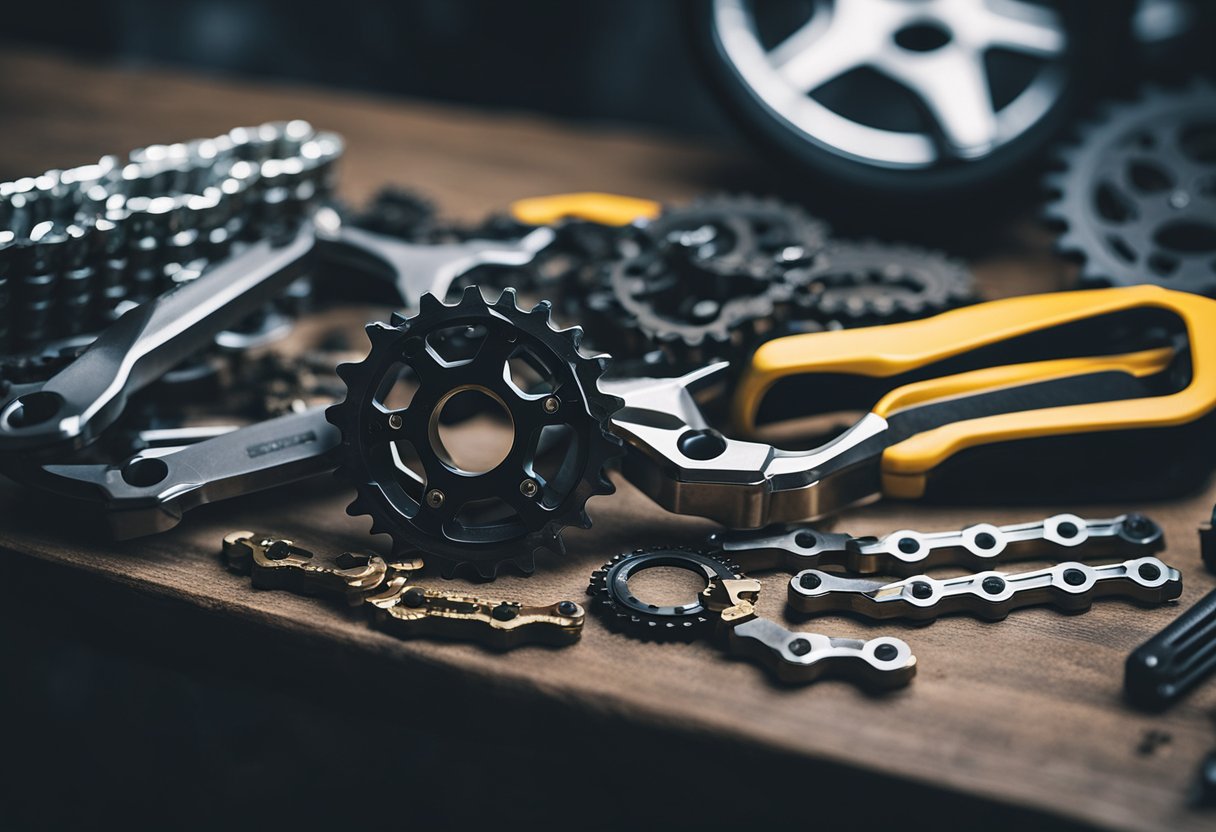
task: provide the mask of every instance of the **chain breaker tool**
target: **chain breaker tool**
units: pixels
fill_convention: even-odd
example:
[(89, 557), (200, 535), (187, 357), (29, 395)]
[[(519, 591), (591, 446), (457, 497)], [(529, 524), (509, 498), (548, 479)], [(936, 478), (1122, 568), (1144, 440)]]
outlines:
[(224, 537), (223, 551), (226, 564), (232, 572), (250, 575), (254, 588), (287, 590), (300, 594), (336, 597), (368, 610), (372, 626), (400, 638), (434, 637), (476, 641), (492, 649), (506, 650), (527, 644), (569, 645), (579, 639), (585, 617), (582, 607), (569, 599), (545, 606), (534, 606), (511, 600), (494, 600), (410, 584), (411, 575), (423, 567), (418, 559), (388, 561), (371, 553), (345, 553), (323, 561), (291, 541), (239, 530)]
[(1144, 557), (1117, 563), (1094, 566), (1068, 561), (1046, 569), (1014, 574), (991, 571), (940, 580), (922, 574), (893, 583), (840, 576), (812, 569), (799, 572), (789, 582), (788, 601), (791, 608), (802, 613), (851, 612), (868, 618), (928, 621), (945, 614), (968, 613), (987, 620), (1002, 620), (1013, 610), (1028, 606), (1051, 605), (1069, 614), (1087, 611), (1095, 598), (1120, 597), (1148, 606), (1175, 600), (1182, 594), (1182, 574), (1154, 557)]
[(713, 533), (707, 541), (712, 550), (741, 565), (745, 570), (780, 569), (792, 572), (825, 566), (841, 566), (856, 574), (912, 575), (928, 568), (950, 565), (974, 567), (996, 562), (1057, 557), (1066, 552), (1073, 558), (1140, 557), (1155, 554), (1165, 547), (1164, 535), (1159, 525), (1143, 515), (1129, 514), (1110, 519), (1084, 519), (1072, 514), (1060, 514), (1038, 521), (1001, 526), (984, 523), (972, 525), (960, 530), (925, 533), (907, 529), (896, 531), (879, 538), (820, 531), (806, 526), (788, 525), (756, 530), (730, 530)]
[[(825, 676), (842, 676), (868, 687), (883, 689), (901, 687), (909, 683), (916, 672), (916, 660), (906, 642), (890, 637), (862, 640), (829, 637), (815, 633), (791, 632), (776, 622), (758, 617), (755, 608), (761, 587), (758, 581), (745, 578), (734, 564), (708, 554), (678, 547), (660, 547), (619, 555), (593, 574), (587, 591), (612, 628), (644, 639), (689, 641), (707, 637), (720, 643), (728, 653), (751, 659), (783, 683), (806, 683)], [(679, 568), (701, 575), (708, 585), (697, 597), (684, 605), (660, 606), (640, 601), (629, 591), (628, 580), (643, 570), (659, 567)]]

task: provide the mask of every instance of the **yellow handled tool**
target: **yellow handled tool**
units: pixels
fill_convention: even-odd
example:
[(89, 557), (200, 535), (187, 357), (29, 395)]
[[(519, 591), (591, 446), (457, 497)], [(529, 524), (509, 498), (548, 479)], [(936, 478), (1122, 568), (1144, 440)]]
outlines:
[(672, 511), (706, 516), (737, 528), (811, 519), (884, 495), (905, 498), (944, 495), (1030, 502), (1158, 496), (1192, 487), (1216, 460), (1216, 300), (1147, 286), (1020, 297), (981, 304), (910, 323), (782, 337), (761, 345), (743, 371), (733, 395), (733, 419), (740, 433), (752, 436), (760, 424), (841, 411), (869, 411), (856, 425), (820, 447), (795, 451), (727, 437), (709, 425), (697, 407), (693, 392), (727, 367), (719, 364), (676, 379), (634, 379), (613, 385), (626, 404), (613, 426), (631, 445), (624, 472), (641, 488)]
[[(734, 419), (745, 434), (754, 431), (765, 400), (787, 380), (843, 376), (865, 378), (868, 390), (882, 393), (871, 409), (891, 426), (891, 439), (882, 452), (882, 492), (897, 497), (922, 497), (935, 470), (971, 452), (1008, 444), (1012, 453), (1035, 455), (1036, 443), (1043, 447), (1106, 433), (1111, 453), (1133, 451), (1118, 445), (1132, 439), (1155, 446), (1198, 425), (1216, 409), (1216, 300), (1146, 286), (1018, 297), (972, 306), (919, 321), (878, 327), (779, 338), (758, 348), (734, 395)], [(1182, 446), (1182, 453), (1201, 454), (1204, 446)], [(1198, 441), (1216, 442), (1216, 438), (1195, 430)]]

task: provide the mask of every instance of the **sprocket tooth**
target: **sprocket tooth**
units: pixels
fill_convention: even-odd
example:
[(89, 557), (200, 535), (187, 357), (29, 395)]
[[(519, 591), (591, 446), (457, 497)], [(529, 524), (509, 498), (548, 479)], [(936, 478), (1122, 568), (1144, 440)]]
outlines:
[(408, 322), (408, 318), (402, 312), (398, 311), (391, 312), (389, 323), (395, 328), (399, 328)]
[(486, 307), (486, 301), (481, 289), (480, 285), (476, 284), (465, 286), (458, 301), (455, 308), (464, 311), (469, 311), (475, 309)]
[(506, 287), (502, 292), (498, 298), (492, 305), (497, 308), (513, 311), (521, 311), (518, 305), (516, 292), (514, 288)]
[(444, 303), (433, 293), (429, 292), (423, 294), (419, 301), (419, 315), (434, 315), (441, 314), (446, 307)]

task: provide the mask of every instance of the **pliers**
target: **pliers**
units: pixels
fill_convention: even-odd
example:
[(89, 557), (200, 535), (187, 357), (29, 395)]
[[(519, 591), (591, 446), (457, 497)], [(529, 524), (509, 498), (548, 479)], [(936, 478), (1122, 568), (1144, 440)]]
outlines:
[(626, 402), (612, 423), (630, 447), (623, 469), (628, 479), (669, 511), (707, 517), (732, 528), (758, 528), (772, 523), (817, 519), (881, 497), (1042, 501), (1082, 495), (1087, 499), (1157, 496), (1193, 486), (1212, 469), (1216, 404), (1216, 300), (1150, 286), (1011, 297), (907, 323), (787, 336), (762, 344), (739, 374), (730, 401), (736, 436), (755, 436), (764, 423), (850, 410), (868, 411), (849, 428), (824, 444), (805, 450), (784, 450), (764, 442), (729, 437), (707, 422), (696, 395), (730, 376), (731, 366), (720, 362), (675, 378), (625, 378), (604, 385)]

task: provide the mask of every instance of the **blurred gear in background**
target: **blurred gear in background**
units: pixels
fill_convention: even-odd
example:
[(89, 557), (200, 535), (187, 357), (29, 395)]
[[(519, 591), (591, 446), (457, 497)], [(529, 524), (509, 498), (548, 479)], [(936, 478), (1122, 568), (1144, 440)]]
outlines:
[(1117, 286), (1150, 283), (1216, 297), (1216, 87), (1197, 82), (1182, 90), (1145, 89), (1138, 101), (1110, 105), (1099, 118), (1082, 129), (1077, 143), (1061, 150), (1058, 161), (1063, 170), (1048, 175), (1047, 186), (1055, 198), (1046, 208), (1047, 220), (1061, 232), (1056, 248), (1064, 255), (1081, 262), (1080, 283), (1086, 286)]
[(869, 241), (855, 243), (833, 241), (805, 272), (795, 295), (799, 318), (825, 325), (845, 327), (877, 325), (933, 315), (977, 299), (974, 279), (965, 265), (938, 252), (902, 245), (890, 245)]
[(985, 3), (963, 0), (704, 0), (695, 6), (698, 44), (712, 78), (744, 128), (810, 174), (857, 187), (929, 198), (974, 193), (1012, 175), (1035, 157), (1072, 116), (1079, 95), (1097, 65), (1108, 71), (1126, 21), (1125, 3), (1110, 3), (1101, 14), (1086, 13), (1085, 3), (1050, 4), (1015, 0)]
[(718, 195), (667, 208), (631, 238), (632, 246), (622, 245), (622, 255), (602, 269), (600, 286), (586, 298), (589, 331), (609, 349), (629, 356), (659, 348), (676, 360), (698, 360), (731, 354), (751, 347), (784, 316), (784, 309), (791, 301), (802, 270), (827, 242), (828, 227), (801, 209), (775, 199), (738, 195)]

